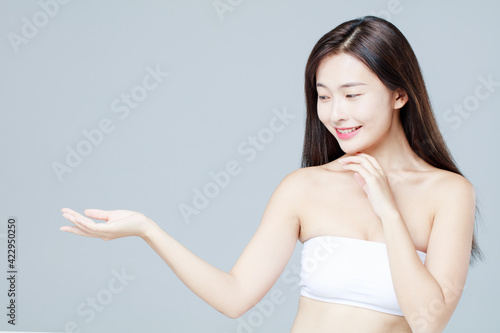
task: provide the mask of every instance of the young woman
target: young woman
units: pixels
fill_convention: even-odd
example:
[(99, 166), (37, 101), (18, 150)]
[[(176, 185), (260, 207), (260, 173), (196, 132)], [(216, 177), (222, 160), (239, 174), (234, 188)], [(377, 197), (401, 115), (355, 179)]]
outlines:
[[(458, 304), (472, 259), (482, 257), (474, 236), (476, 204), (474, 187), (458, 170), (439, 131), (417, 60), (407, 40), (394, 25), (378, 17), (366, 16), (342, 24), (323, 36), (314, 47), (306, 65), (305, 80), (307, 115), (302, 167), (286, 176), (272, 195), (258, 229), (230, 272), (221, 271), (199, 258), (174, 239), (144, 214), (134, 211), (87, 209), (84, 216), (68, 208), (63, 209), (63, 216), (76, 225), (59, 228), (78, 235), (109, 240), (129, 236), (141, 236), (190, 289), (215, 309), (232, 318), (241, 316), (259, 302), (273, 286), (289, 261), (298, 239), (303, 243), (300, 302), (291, 333), (327, 332), (360, 333), (442, 332)], [(91, 218), (107, 221), (96, 224)]]

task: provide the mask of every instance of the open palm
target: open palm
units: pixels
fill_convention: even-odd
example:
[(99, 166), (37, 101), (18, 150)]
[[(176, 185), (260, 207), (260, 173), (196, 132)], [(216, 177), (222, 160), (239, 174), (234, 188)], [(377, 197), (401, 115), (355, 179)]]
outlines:
[[(108, 211), (97, 209), (87, 209), (83, 212), (89, 217), (84, 216), (68, 208), (62, 208), (63, 216), (76, 225), (74, 226), (62, 226), (60, 230), (88, 237), (100, 238), (106, 241), (122, 237), (133, 236), (143, 237), (150, 221), (144, 214), (138, 212), (127, 210), (114, 210)], [(97, 223), (88, 217), (96, 219), (106, 221), (105, 223)]]

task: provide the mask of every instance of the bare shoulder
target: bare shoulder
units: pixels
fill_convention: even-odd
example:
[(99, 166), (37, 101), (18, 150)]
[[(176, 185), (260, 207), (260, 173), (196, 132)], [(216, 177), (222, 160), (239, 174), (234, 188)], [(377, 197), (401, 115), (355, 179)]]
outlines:
[(287, 197), (290, 201), (296, 202), (299, 196), (304, 190), (305, 183), (307, 178), (303, 169), (297, 169), (287, 174), (281, 181), (275, 190), (275, 194), (279, 196), (283, 196)]
[(435, 218), (432, 224), (441, 217), (449, 216), (453, 214), (465, 215), (469, 216), (473, 219), (476, 202), (476, 193), (473, 185), (468, 179), (461, 175), (447, 170), (440, 170), (436, 172), (431, 185), (432, 197), (434, 199), (435, 209)]
[(286, 198), (286, 201), (295, 207), (295, 210), (300, 210), (300, 207), (304, 206), (307, 200), (314, 192), (321, 179), (321, 168), (317, 167), (305, 167), (294, 170), (286, 175), (279, 184), (276, 190), (276, 194), (280, 197)]
[(340, 174), (345, 174), (344, 170), (340, 172), (327, 168), (325, 164), (317, 166), (304, 167), (293, 171), (286, 175), (278, 187), (284, 192), (293, 195), (293, 202), (297, 205), (297, 209), (303, 208), (307, 210), (311, 202), (317, 201), (323, 196), (332, 194), (325, 193), (332, 190), (334, 183), (337, 188), (343, 183), (339, 181), (341, 179)]
[(324, 166), (312, 166), (310, 167), (305, 167), (297, 169), (293, 171), (286, 175), (280, 185), (284, 185), (290, 189), (296, 189), (301, 191), (305, 191), (309, 188), (313, 188), (313, 186), (319, 182), (324, 181), (324, 177), (326, 173), (332, 173), (325, 170)]
[(448, 195), (446, 196), (467, 195), (471, 195), (475, 196), (475, 190), (473, 185), (468, 179), (461, 175), (447, 170), (438, 169), (435, 173), (436, 175), (433, 181), (433, 188), (439, 196)]

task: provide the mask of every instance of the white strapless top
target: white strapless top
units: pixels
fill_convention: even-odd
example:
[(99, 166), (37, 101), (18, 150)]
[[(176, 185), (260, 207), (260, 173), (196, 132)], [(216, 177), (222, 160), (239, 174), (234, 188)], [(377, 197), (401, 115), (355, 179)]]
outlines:
[[(303, 244), (301, 263), (300, 283), (302, 296), (326, 302), (343, 304), (365, 308), (386, 313), (403, 316), (395, 295), (385, 243), (335, 236), (317, 236), (306, 240)], [(423, 263), (425, 262), (426, 253), (416, 250)]]

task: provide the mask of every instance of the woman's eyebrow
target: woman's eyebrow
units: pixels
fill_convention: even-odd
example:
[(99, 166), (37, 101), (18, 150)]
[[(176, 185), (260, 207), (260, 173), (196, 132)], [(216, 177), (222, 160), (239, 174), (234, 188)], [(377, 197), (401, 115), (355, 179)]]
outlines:
[[(349, 83), (345, 83), (338, 86), (338, 90), (350, 87), (361, 85), (366, 85), (365, 83), (359, 82), (347, 82)], [(323, 84), (319, 82), (317, 82), (316, 85), (316, 87), (322, 87), (327, 88), (326, 85)]]

